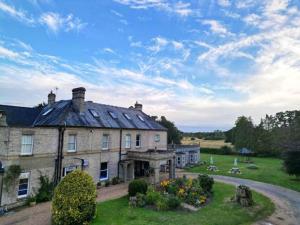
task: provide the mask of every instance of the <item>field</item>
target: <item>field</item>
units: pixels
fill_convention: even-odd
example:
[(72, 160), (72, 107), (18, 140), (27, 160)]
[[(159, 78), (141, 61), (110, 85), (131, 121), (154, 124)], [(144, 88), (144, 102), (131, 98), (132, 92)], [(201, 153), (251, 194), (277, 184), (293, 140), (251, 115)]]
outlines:
[(130, 225), (172, 225), (177, 224), (184, 225), (197, 224), (201, 223), (201, 225), (240, 225), (253, 224), (253, 222), (260, 220), (272, 214), (274, 210), (274, 205), (268, 198), (260, 194), (254, 192), (254, 196), (255, 206), (248, 208), (243, 208), (236, 204), (229, 201), (229, 200), (234, 194), (235, 190), (234, 186), (217, 183), (214, 186), (214, 193), (215, 193), (213, 201), (207, 206), (194, 213), (179, 211), (167, 211), (161, 212), (145, 208), (130, 208), (128, 205), (128, 197), (126, 197), (97, 204), (97, 216), (91, 224), (94, 225), (121, 225), (125, 224)]
[[(296, 177), (290, 176), (283, 171), (282, 164), (282, 160), (275, 158), (265, 158), (253, 157), (251, 158), (258, 167), (258, 169), (249, 169), (246, 167), (250, 164), (244, 163), (238, 163), (238, 166), (243, 174), (238, 175), (234, 175), (227, 172), (233, 167), (234, 160), (236, 157), (240, 160), (242, 160), (242, 157), (235, 156), (213, 155), (212, 156), (215, 164), (219, 170), (218, 172), (213, 172), (207, 171), (207, 165), (198, 166), (193, 168), (187, 169), (188, 171), (193, 172), (201, 173), (214, 174), (237, 177), (249, 179), (277, 185), (281, 186), (298, 191), (300, 191), (300, 181), (294, 179)], [(201, 160), (210, 163), (210, 154), (201, 153)]]
[(182, 144), (201, 144), (199, 145), (203, 148), (220, 148), (225, 145), (232, 147), (233, 146), (229, 143), (225, 143), (224, 140), (207, 140), (195, 138), (195, 140), (191, 140), (191, 138), (189, 137), (185, 137), (181, 140)]

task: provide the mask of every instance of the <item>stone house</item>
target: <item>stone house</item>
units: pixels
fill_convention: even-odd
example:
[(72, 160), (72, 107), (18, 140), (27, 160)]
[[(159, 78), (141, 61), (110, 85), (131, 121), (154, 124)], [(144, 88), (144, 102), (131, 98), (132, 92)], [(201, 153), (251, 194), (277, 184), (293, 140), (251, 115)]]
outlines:
[[(153, 119), (142, 111), (142, 104), (136, 103), (133, 107), (125, 108), (85, 101), (85, 88), (80, 87), (72, 90), (72, 99), (56, 101), (56, 95), (51, 92), (48, 96), (48, 104), (44, 107), (34, 108), (0, 105), (0, 160), (4, 168), (4, 175), (0, 176), (0, 206), (12, 207), (23, 203), (27, 196), (36, 194), (40, 184), (38, 179), (42, 175), (46, 175), (57, 184), (65, 175), (76, 169), (81, 169), (89, 173), (93, 178), (95, 183), (110, 180), (114, 177), (118, 177), (124, 181), (128, 181), (138, 177), (148, 175), (151, 170), (154, 177), (154, 182), (159, 182), (159, 173), (161, 164), (168, 164), (170, 178), (175, 177), (175, 152), (167, 149), (167, 130)], [(3, 177), (11, 165), (19, 165), (22, 171), (19, 178), (10, 186), (5, 188)]]
[(200, 146), (198, 145), (181, 145), (175, 144), (177, 145), (169, 145), (169, 149), (173, 149), (174, 150), (176, 155), (175, 164), (177, 168), (183, 168), (187, 166), (187, 165), (191, 165), (198, 164), (200, 160)]

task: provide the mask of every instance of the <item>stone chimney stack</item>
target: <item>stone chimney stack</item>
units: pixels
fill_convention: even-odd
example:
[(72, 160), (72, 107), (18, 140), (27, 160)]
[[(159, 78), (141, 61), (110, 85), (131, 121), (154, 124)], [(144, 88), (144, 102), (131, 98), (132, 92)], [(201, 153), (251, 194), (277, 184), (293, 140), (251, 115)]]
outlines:
[(7, 114), (3, 111), (0, 111), (0, 127), (7, 126), (6, 115)]
[(135, 109), (142, 111), (143, 105), (139, 103), (136, 101), (135, 106), (134, 104)]
[(85, 101), (85, 93), (86, 89), (83, 87), (77, 87), (79, 88), (74, 88), (72, 91), (72, 103), (74, 108), (77, 112), (82, 113), (86, 110), (84, 109)]
[(55, 102), (56, 96), (52, 91), (51, 89), (51, 91), (48, 95), (48, 105), (50, 106), (54, 104)]

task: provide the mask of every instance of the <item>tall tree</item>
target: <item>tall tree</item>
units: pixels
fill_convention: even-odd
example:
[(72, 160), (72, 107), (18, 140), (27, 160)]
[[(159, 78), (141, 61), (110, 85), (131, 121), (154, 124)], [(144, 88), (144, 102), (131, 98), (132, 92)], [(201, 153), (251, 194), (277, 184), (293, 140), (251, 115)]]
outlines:
[(234, 133), (234, 139), (235, 147), (238, 149), (240, 149), (244, 147), (251, 149), (253, 149), (254, 145), (254, 126), (251, 117), (248, 118), (244, 116), (241, 116), (240, 118), (239, 116), (235, 124)]
[(174, 143), (175, 144), (179, 144), (181, 143), (181, 139), (182, 135), (181, 133), (175, 125), (174, 123), (168, 120), (167, 120), (165, 116), (161, 116), (160, 120), (157, 121), (163, 126), (168, 129), (168, 144)]

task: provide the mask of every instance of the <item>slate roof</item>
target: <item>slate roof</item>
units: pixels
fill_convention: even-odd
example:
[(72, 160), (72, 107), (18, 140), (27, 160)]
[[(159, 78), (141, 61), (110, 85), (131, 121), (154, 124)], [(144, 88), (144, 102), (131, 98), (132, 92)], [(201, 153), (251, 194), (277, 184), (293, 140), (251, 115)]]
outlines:
[[(46, 106), (41, 110), (34, 108), (30, 108), (0, 105), (0, 110), (4, 110), (7, 115), (7, 122), (9, 126), (34, 126), (38, 127), (45, 126), (49, 126), (53, 127), (65, 125), (69, 127), (82, 127), (101, 128), (130, 129), (153, 130), (166, 130), (166, 129), (143, 112), (133, 108), (126, 108), (96, 103), (88, 101), (85, 102), (85, 111), (80, 114), (73, 109), (72, 100), (63, 100), (56, 102), (51, 106)], [(100, 117), (94, 117), (90, 110), (94, 110)], [(42, 115), (50, 109), (53, 110), (46, 115)], [(113, 112), (117, 118), (112, 117), (109, 112)], [(126, 113), (130, 118), (129, 120), (125, 115)], [(143, 121), (138, 116), (142, 117)]]

